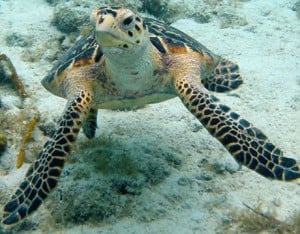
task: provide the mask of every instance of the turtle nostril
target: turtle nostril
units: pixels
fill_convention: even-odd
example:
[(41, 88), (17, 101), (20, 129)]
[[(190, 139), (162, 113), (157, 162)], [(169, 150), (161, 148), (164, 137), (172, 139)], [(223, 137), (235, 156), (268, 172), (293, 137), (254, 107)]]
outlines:
[(128, 35), (131, 37), (133, 37), (133, 33), (130, 31), (128, 31)]
[(104, 19), (103, 17), (100, 17), (98, 21), (98, 25), (99, 24), (103, 23)]

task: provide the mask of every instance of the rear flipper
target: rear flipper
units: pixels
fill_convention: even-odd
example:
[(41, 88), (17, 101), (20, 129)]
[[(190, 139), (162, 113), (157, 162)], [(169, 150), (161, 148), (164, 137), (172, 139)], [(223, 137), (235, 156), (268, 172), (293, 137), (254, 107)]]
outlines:
[(86, 136), (86, 137), (90, 139), (94, 137), (97, 127), (97, 114), (98, 110), (93, 108), (92, 108), (89, 113), (86, 120), (85, 121), (82, 126), (83, 132)]
[(70, 151), (72, 143), (74, 142), (82, 124), (89, 112), (92, 96), (87, 90), (81, 90), (78, 94), (74, 96), (72, 100), (68, 102), (62, 118), (59, 122), (59, 125), (51, 139), (46, 142), (37, 159), (31, 165), (27, 172), (24, 180), (9, 201), (4, 207), (3, 218), (2, 223), (8, 225), (16, 223), (26, 217), (40, 206), (42, 202), (48, 195), (52, 189), (56, 186), (67, 155)]
[(205, 87), (206, 88), (211, 91), (221, 92), (225, 92), (233, 90), (239, 87), (243, 82), (242, 77), (241, 77), (238, 65), (230, 61), (223, 58), (221, 58), (221, 59), (216, 67), (212, 73), (212, 74), (202, 80), (202, 82)]
[(193, 82), (198, 79), (186, 78), (177, 78), (175, 81), (175, 86), (178, 93), (186, 107), (196, 116), (212, 135), (220, 141), (234, 157), (237, 161), (260, 174), (268, 178), (289, 181), (295, 180), (300, 178), (300, 167), (294, 159), (285, 157), (283, 156), (283, 152), (268, 140), (268, 139), (260, 130), (256, 128), (246, 120), (242, 118), (236, 113), (230, 110), (230, 108), (224, 105), (218, 103), (216, 98), (212, 95), (199, 83)]

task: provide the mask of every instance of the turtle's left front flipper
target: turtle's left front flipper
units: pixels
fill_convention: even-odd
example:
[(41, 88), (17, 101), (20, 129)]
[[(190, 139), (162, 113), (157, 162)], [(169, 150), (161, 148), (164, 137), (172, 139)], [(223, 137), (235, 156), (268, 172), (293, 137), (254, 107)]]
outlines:
[(62, 117), (59, 122), (59, 125), (51, 139), (48, 140), (39, 154), (37, 159), (32, 163), (27, 172), (24, 180), (9, 201), (4, 207), (2, 223), (6, 225), (14, 224), (26, 217), (40, 206), (42, 202), (48, 195), (52, 189), (56, 186), (67, 155), (70, 152), (72, 144), (75, 140), (80, 129), (90, 110), (93, 97), (90, 87), (84, 86), (73, 90), (65, 109)]
[(186, 72), (188, 68), (182, 72), (174, 73), (174, 83), (175, 89), (182, 101), (191, 113), (195, 115), (211, 134), (219, 140), (234, 157), (240, 163), (262, 175), (269, 178), (274, 179), (289, 181), (295, 180), (300, 178), (300, 167), (294, 159), (285, 157), (280, 149), (270, 142), (268, 138), (259, 130), (246, 120), (242, 118), (236, 113), (230, 110), (228, 106), (220, 104), (216, 98), (208, 92), (208, 91), (199, 81), (198, 76), (199, 72), (194, 69), (190, 69), (190, 73)]

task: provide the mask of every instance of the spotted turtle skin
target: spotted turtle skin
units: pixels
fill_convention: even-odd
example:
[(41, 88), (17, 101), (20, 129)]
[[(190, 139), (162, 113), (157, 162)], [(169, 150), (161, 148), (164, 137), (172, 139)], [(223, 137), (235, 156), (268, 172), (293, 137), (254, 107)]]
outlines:
[(71, 149), (81, 128), (88, 138), (93, 138), (97, 127), (97, 109), (115, 109), (160, 102), (178, 96), (187, 109), (199, 120), (212, 136), (219, 140), (237, 162), (251, 169), (266, 178), (287, 181), (300, 180), (300, 169), (296, 159), (285, 157), (281, 149), (274, 145), (262, 131), (225, 105), (221, 104), (212, 92), (225, 92), (233, 90), (240, 86), (243, 82), (238, 65), (220, 56), (216, 55), (197, 41), (184, 33), (166, 24), (150, 18), (143, 18), (136, 13), (124, 7), (102, 7), (92, 10), (91, 20), (95, 26), (94, 31), (84, 37), (62, 56), (42, 81), (43, 86), (50, 92), (56, 95), (67, 99), (67, 104), (57, 125), (56, 131), (44, 145), (36, 159), (29, 168), (23, 181), (11, 198), (4, 206), (2, 223), (6, 225), (12, 225), (27, 217), (41, 205), (43, 201), (56, 186), (67, 156)]

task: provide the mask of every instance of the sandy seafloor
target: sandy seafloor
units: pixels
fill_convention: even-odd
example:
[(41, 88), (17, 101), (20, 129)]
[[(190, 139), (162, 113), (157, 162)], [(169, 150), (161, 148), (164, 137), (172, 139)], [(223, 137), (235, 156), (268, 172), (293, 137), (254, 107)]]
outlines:
[[(89, 185), (102, 184), (113, 176), (103, 169), (93, 170), (93, 161), (84, 159), (90, 151), (88, 141), (81, 132), (78, 138), (78, 143), (83, 150), (81, 155), (71, 156), (56, 190), (37, 211), (22, 224), (12, 228), (0, 229), (3, 233), (179, 233), (241, 233), (232, 220), (230, 215), (232, 211), (248, 212), (250, 217), (253, 213), (242, 204), (260, 208), (261, 212), (272, 214), (279, 220), (288, 222), (295, 213), (300, 211), (300, 183), (283, 183), (266, 179), (244, 167), (239, 170), (237, 164), (218, 141), (213, 138), (184, 107), (178, 98), (161, 103), (150, 105), (142, 109), (130, 111), (119, 111), (99, 110), (98, 121), (97, 138), (110, 139), (116, 143), (119, 151), (124, 148), (141, 167), (150, 163), (157, 166), (162, 163), (167, 173), (158, 182), (141, 186), (140, 194), (115, 194), (99, 201), (110, 205), (103, 205), (104, 209), (121, 210), (112, 214), (105, 218), (99, 216), (99, 221), (76, 223), (61, 202), (74, 202), (77, 214), (85, 214), (94, 208), (75, 204), (89, 197), (92, 201), (98, 188)], [(200, 24), (191, 19), (180, 19), (172, 25), (189, 34), (216, 53), (239, 63), (245, 82), (239, 89), (228, 94), (214, 94), (223, 102), (261, 129), (268, 137), (288, 155), (300, 161), (300, 24), (299, 19), (291, 8), (295, 0), (269, 1), (252, 0), (240, 3), (237, 10), (239, 15), (246, 17), (248, 25), (221, 29), (216, 21), (204, 24)], [(30, 95), (24, 102), (25, 109), (35, 108), (41, 114), (41, 123), (48, 123), (58, 119), (66, 101), (49, 93), (41, 86), (40, 81), (50, 69), (53, 64), (43, 59), (33, 62), (25, 62), (21, 55), (24, 48), (15, 46), (7, 46), (5, 36), (13, 31), (32, 35), (36, 44), (59, 32), (49, 24), (54, 10), (44, 0), (29, 1), (0, 1), (0, 52), (9, 55)], [(13, 126), (6, 132), (8, 139), (8, 150), (0, 157), (0, 186), (1, 190), (0, 205), (4, 204), (20, 183), (29, 165), (28, 161), (19, 169), (15, 169), (15, 161), (21, 137), (21, 133)], [(20, 101), (16, 93), (0, 87), (0, 95), (4, 106), (13, 117), (20, 114)], [(30, 144), (41, 147), (46, 138), (39, 129), (35, 129)], [(82, 179), (76, 179), (79, 170), (90, 174)], [(168, 162), (166, 155), (176, 158), (175, 166)], [(62, 222), (55, 221), (59, 213), (65, 214)], [(117, 171), (113, 173), (115, 178), (124, 176)], [(73, 194), (73, 197), (60, 199), (65, 194)], [(136, 158), (147, 154), (147, 160)], [(233, 222), (233, 228), (223, 227)]]

